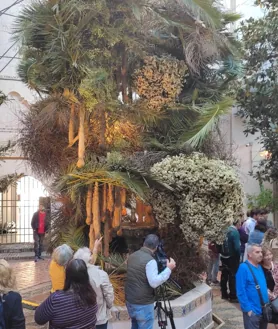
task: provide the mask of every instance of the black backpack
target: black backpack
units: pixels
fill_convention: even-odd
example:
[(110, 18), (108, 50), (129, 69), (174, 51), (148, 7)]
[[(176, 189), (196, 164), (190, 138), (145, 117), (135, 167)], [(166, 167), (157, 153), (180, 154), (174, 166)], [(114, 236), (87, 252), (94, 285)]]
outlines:
[(229, 257), (230, 255), (229, 242), (228, 235), (227, 233), (223, 242), (223, 244), (219, 245), (217, 245), (217, 248), (220, 255), (224, 257)]
[(3, 303), (4, 303), (3, 295), (0, 295), (0, 329), (6, 329), (5, 321), (4, 312), (4, 307)]

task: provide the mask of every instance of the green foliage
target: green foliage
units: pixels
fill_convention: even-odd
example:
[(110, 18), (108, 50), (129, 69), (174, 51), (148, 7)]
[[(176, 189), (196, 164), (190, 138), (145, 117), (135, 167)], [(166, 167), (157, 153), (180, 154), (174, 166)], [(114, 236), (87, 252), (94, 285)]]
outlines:
[(255, 195), (247, 195), (248, 203), (247, 202), (248, 209), (268, 209), (272, 212), (273, 212), (277, 211), (278, 207), (278, 199), (273, 197), (273, 191), (269, 189), (265, 189), (263, 185), (261, 185), (260, 192), (259, 194)]
[[(144, 0), (136, 1), (73, 0), (59, 1), (54, 4), (50, 1), (42, 2), (37, 0), (24, 8), (18, 17), (14, 30), (15, 39), (21, 41), (23, 58), (18, 69), (21, 79), (31, 88), (41, 93), (57, 94), (69, 89), (73, 94), (75, 100), (83, 103), (90, 112), (90, 121), (85, 123), (92, 126), (91, 137), (88, 142), (96, 152), (103, 153), (103, 141), (100, 149), (94, 146), (99, 142), (100, 136), (109, 136), (110, 131), (115, 129), (115, 123), (120, 126), (119, 135), (105, 145), (105, 150), (138, 149), (146, 148), (150, 140), (154, 139), (168, 147), (175, 147), (188, 132), (189, 144), (196, 145), (203, 141), (221, 113), (211, 111), (210, 118), (207, 108), (225, 103), (228, 84), (235, 74), (231, 75), (231, 68), (221, 64), (235, 56), (233, 39), (228, 33), (224, 33), (228, 21), (235, 20), (236, 16), (232, 16), (219, 9), (216, 3), (209, 0), (177, 1), (172, 0), (164, 3), (151, 2)], [(123, 126), (129, 126), (132, 135), (126, 136)], [(192, 143), (192, 131), (197, 131), (196, 139), (198, 143)], [(136, 92), (140, 99), (134, 102), (131, 92)], [(121, 91), (124, 105), (118, 101), (118, 96)], [(206, 124), (204, 129), (195, 129), (202, 123)], [(154, 75), (159, 72), (161, 76), (157, 80)], [(165, 126), (170, 128), (165, 135)], [(153, 68), (148, 66), (148, 62), (152, 62)]]
[[(198, 120), (193, 124), (191, 128), (180, 137), (181, 144), (184, 139), (187, 144), (191, 145), (193, 148), (197, 148), (202, 145), (204, 140), (213, 129), (218, 121), (219, 117), (223, 115), (228, 113), (232, 106), (234, 102), (231, 98), (226, 98), (221, 101), (215, 104), (207, 104), (201, 109), (199, 113)], [(198, 111), (197, 107), (195, 111)]]
[(277, 73), (277, 58), (278, 54), (277, 50), (278, 40), (277, 36), (278, 28), (278, 19), (277, 14), (278, 4), (274, 1), (260, 1), (259, 5), (266, 9), (264, 17), (257, 19), (252, 18), (242, 23), (240, 30), (242, 37), (244, 48), (244, 52), (245, 74), (238, 89), (237, 96), (237, 101), (240, 107), (239, 114), (244, 120), (245, 124), (245, 131), (246, 135), (260, 133), (259, 139), (264, 149), (268, 151), (271, 155), (268, 159), (264, 159), (258, 169), (263, 179), (270, 180), (278, 180), (278, 174), (277, 168), (278, 158), (277, 135), (277, 122), (278, 118), (277, 107), (278, 96)]
[[(23, 116), (20, 143), (23, 152), (30, 161), (35, 172), (55, 179), (55, 187), (57, 194), (62, 196), (62, 207), (52, 214), (53, 231), (50, 235), (50, 246), (66, 240), (75, 249), (83, 242), (81, 229), (74, 236), (74, 228), (84, 224), (85, 215), (85, 198), (89, 185), (98, 182), (124, 187), (147, 202), (151, 189), (159, 194), (163, 189), (165, 197), (160, 207), (156, 206), (157, 218), (161, 213), (161, 224), (167, 213), (163, 207), (167, 204), (178, 210), (177, 216), (187, 220), (189, 224), (179, 222), (178, 227), (187, 237), (197, 237), (205, 232), (208, 237), (219, 233), (228, 223), (240, 204), (239, 188), (233, 172), (222, 163), (204, 158), (194, 166), (194, 176), (202, 183), (185, 186), (179, 180), (181, 174), (186, 176), (185, 169), (190, 173), (192, 159), (181, 157), (181, 165), (177, 164), (176, 181), (172, 182), (160, 166), (169, 160), (160, 161), (169, 153), (185, 152), (200, 147), (216, 124), (219, 116), (226, 112), (232, 104), (233, 92), (228, 89), (240, 70), (236, 60), (237, 50), (232, 36), (227, 30), (227, 24), (236, 20), (236, 16), (225, 13), (215, 0), (173, 0), (165, 1), (133, 0), (35, 0), (24, 8), (17, 20), (14, 33), (16, 39), (21, 42), (23, 58), (18, 69), (21, 79), (31, 88), (46, 97), (32, 106), (29, 112)], [(77, 152), (78, 139), (80, 124), (78, 117), (80, 106), (86, 109), (84, 126), (86, 155), (84, 168), (78, 169), (73, 165)], [(137, 160), (137, 152), (145, 154), (139, 166), (132, 166)], [(168, 203), (167, 194), (174, 192), (174, 200)], [(218, 225), (216, 233), (210, 227), (215, 221)], [(198, 269), (194, 267), (192, 279), (196, 279)], [(68, 142), (72, 133), (72, 126), (75, 143)], [(164, 151), (157, 154), (150, 150), (159, 148)], [(200, 176), (210, 169), (210, 173), (204, 179)], [(200, 190), (200, 197), (195, 196), (197, 185)], [(211, 220), (213, 211), (216, 211), (216, 220)], [(198, 215), (198, 204), (204, 208)], [(180, 198), (184, 198), (184, 207), (180, 203)], [(75, 223), (71, 229), (67, 227), (69, 223)], [(188, 203), (185, 195), (192, 199)], [(152, 165), (154, 172), (148, 170)]]

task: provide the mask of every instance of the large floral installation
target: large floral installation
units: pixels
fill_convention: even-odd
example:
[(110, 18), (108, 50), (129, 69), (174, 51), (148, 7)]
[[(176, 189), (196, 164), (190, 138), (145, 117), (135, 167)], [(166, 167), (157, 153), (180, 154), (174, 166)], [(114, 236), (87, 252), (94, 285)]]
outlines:
[(170, 223), (178, 223), (184, 235), (184, 239), (191, 242), (194, 241), (198, 242), (201, 236), (211, 240), (222, 241), (225, 230), (237, 217), (242, 210), (243, 204), (243, 191), (241, 183), (234, 168), (228, 165), (224, 161), (207, 158), (204, 154), (195, 153), (189, 156), (185, 155), (169, 156), (164, 159), (160, 162), (153, 165), (151, 169), (152, 174), (162, 180), (173, 188), (173, 193), (153, 191), (151, 199), (158, 223), (161, 228), (165, 227)]

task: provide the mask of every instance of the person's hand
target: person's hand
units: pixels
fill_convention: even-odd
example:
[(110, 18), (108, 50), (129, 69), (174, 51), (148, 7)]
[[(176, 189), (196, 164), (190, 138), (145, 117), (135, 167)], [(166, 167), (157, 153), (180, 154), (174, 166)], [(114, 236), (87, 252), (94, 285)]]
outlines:
[(172, 271), (176, 266), (176, 262), (171, 258), (170, 257), (170, 262), (167, 258), (167, 267)]
[(252, 310), (248, 312), (248, 316), (251, 317), (252, 313)]
[(98, 253), (99, 250), (101, 246), (103, 237), (100, 238), (95, 240), (93, 251), (97, 253)]

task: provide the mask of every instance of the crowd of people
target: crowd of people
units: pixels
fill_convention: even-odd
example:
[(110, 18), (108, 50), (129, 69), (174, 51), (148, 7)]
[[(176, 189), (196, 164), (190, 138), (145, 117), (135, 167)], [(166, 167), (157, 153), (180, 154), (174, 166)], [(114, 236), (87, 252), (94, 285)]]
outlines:
[[(39, 325), (49, 324), (49, 329), (107, 329), (114, 300), (114, 290), (107, 273), (94, 265), (96, 261), (98, 252), (101, 244), (101, 239), (95, 241), (93, 251), (86, 247), (78, 249), (75, 253), (68, 245), (64, 244), (56, 248), (53, 253), (49, 268), (49, 273), (52, 286), (49, 297), (36, 308), (35, 315), (35, 322)], [(155, 253), (159, 243), (159, 239), (155, 234), (151, 234), (146, 237), (142, 248), (129, 256), (127, 263), (127, 274), (125, 290), (126, 304), (130, 316), (132, 329), (152, 329), (154, 321), (154, 308), (155, 294), (154, 289), (167, 281), (176, 265), (173, 259), (168, 260), (164, 270), (159, 272), (157, 263), (155, 259)], [(22, 300), (20, 294), (16, 292), (15, 275), (11, 266), (4, 260), (0, 260), (0, 329), (25, 329), (25, 319), (22, 307)]]
[[(49, 329), (62, 328), (67, 328), (76, 329), (80, 328), (89, 329), (107, 329), (108, 321), (111, 316), (111, 309), (113, 305), (114, 297), (114, 290), (107, 273), (94, 265), (96, 260), (99, 247), (101, 244), (101, 239), (96, 241), (93, 251), (85, 247), (78, 250), (74, 253), (72, 249), (66, 244), (59, 246), (54, 250), (50, 264), (49, 271), (52, 287), (49, 297), (43, 303), (39, 305), (35, 312), (35, 322), (40, 325), (49, 324)], [(19, 329), (25, 329), (25, 318), (23, 312), (21, 295), (16, 291), (15, 276), (12, 267), (4, 260), (0, 260), (0, 328)]]
[[(272, 223), (268, 217), (268, 211), (264, 209), (254, 209), (247, 213), (247, 217), (245, 220), (243, 214), (228, 228), (223, 244), (219, 245), (214, 242), (210, 242), (208, 246), (210, 259), (208, 268), (207, 279), (207, 284), (220, 284), (222, 298), (231, 302), (239, 302), (243, 313), (244, 329), (266, 329), (268, 322), (278, 324), (278, 313), (272, 312), (272, 319), (267, 321), (263, 315), (263, 309), (265, 305), (278, 298), (278, 231), (274, 228)], [(221, 272), (221, 276), (220, 283), (217, 279), (219, 268)]]

